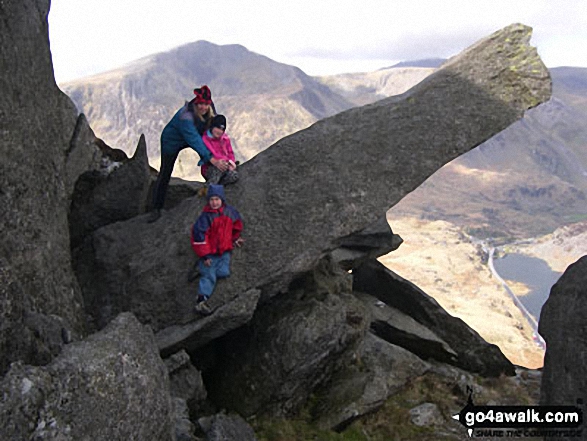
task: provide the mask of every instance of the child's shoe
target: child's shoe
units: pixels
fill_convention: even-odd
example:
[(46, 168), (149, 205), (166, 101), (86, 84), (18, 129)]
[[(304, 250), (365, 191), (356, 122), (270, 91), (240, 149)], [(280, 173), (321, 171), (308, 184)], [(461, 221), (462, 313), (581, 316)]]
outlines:
[(203, 301), (199, 303), (198, 302), (195, 308), (196, 312), (202, 315), (207, 316), (211, 314), (213, 312), (212, 311), (206, 303), (207, 302)]

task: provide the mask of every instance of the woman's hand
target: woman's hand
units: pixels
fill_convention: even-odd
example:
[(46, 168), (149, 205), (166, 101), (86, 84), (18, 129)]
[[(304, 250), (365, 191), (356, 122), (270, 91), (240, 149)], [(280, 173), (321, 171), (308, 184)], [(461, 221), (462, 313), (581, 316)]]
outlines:
[(210, 161), (210, 163), (222, 172), (224, 172), (228, 170), (229, 169), (229, 165), (227, 161), (225, 160), (219, 160), (213, 157), (212, 157)]

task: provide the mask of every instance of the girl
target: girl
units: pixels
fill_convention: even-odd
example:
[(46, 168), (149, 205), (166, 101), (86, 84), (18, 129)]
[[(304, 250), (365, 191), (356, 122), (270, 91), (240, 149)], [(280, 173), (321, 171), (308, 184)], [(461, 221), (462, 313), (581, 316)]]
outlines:
[(208, 162), (202, 165), (201, 170), (202, 175), (206, 180), (207, 184), (219, 184), (226, 185), (234, 183), (238, 180), (238, 174), (236, 170), (236, 162), (230, 139), (225, 132), (226, 128), (226, 119), (224, 115), (217, 115), (212, 118), (210, 128), (202, 137), (204, 143), (212, 155), (212, 158), (220, 160), (226, 161), (229, 168), (225, 171), (213, 166)]

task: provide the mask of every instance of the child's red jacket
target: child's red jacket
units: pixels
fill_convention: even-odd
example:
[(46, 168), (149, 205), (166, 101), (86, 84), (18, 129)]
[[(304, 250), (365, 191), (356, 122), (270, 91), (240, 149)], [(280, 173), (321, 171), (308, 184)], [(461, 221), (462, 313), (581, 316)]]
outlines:
[(199, 257), (205, 258), (211, 255), (220, 255), (234, 248), (233, 242), (239, 238), (243, 228), (243, 223), (240, 214), (234, 207), (224, 204), (218, 209), (214, 210), (208, 205), (206, 205), (192, 228), (191, 239), (191, 244), (193, 249)]

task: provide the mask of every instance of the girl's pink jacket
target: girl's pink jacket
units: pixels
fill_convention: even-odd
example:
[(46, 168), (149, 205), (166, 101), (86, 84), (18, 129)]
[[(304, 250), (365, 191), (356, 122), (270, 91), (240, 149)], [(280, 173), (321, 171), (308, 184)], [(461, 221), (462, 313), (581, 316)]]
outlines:
[[(211, 135), (210, 131), (206, 131), (202, 137), (204, 143), (214, 158), (217, 159), (231, 160), (235, 163), (235, 156), (232, 148), (230, 139), (226, 133), (217, 139)], [(210, 163), (205, 163), (207, 164), (202, 165), (202, 174), (205, 175), (207, 169), (210, 165)]]

